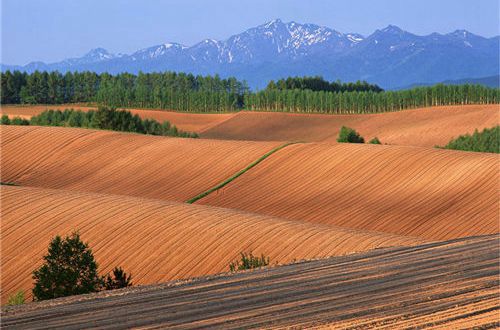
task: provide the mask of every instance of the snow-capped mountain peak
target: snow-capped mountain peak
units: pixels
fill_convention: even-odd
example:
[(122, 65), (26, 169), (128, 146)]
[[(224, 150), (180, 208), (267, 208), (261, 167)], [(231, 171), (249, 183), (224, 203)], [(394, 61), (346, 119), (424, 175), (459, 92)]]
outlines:
[(401, 86), (417, 83), (493, 75), (498, 73), (500, 36), (485, 38), (460, 29), (448, 34), (433, 33), (426, 36), (415, 35), (394, 25), (378, 30), (366, 37), (356, 33), (342, 33), (325, 26), (274, 19), (223, 40), (206, 39), (188, 47), (172, 41), (139, 50), (131, 54), (112, 54), (102, 48), (93, 49), (83, 56), (49, 64), (33, 62), (25, 66), (2, 66), (2, 70), (24, 70), (30, 72), (36, 70), (87, 71), (118, 73), (127, 71), (133, 73), (171, 70), (203, 74), (218, 74), (247, 80), (252, 87), (262, 87), (268, 80), (295, 75), (323, 75), (326, 79), (357, 80), (368, 80), (384, 87)]
[(109, 53), (106, 49), (102, 48), (98, 47), (100, 48), (95, 48), (90, 50), (88, 53), (83, 56), (83, 58), (96, 61), (105, 60), (111, 59), (115, 57), (113, 54)]

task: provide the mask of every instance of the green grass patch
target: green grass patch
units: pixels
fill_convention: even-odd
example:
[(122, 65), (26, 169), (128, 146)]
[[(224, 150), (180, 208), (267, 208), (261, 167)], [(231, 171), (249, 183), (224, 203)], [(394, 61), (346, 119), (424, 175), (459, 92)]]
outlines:
[(19, 186), (18, 184), (11, 182), (0, 182), (0, 185), (13, 186)]
[(246, 167), (235, 174), (229, 178), (208, 190), (190, 199), (185, 202), (191, 204), (205, 197), (211, 193), (223, 187), (231, 182), (255, 166), (261, 162), (274, 153), (290, 145), (300, 143), (302, 142), (288, 142), (273, 149), (268, 152), (250, 164)]

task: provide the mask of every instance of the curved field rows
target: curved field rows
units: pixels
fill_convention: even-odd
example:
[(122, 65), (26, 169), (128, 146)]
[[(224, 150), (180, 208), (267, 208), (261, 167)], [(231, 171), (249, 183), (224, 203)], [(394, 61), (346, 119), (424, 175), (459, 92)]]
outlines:
[(1, 131), (1, 156), (2, 181), (28, 186), (68, 189), (183, 201), (199, 194), (229, 177), (280, 144), (275, 142), (241, 142), (159, 137), (134, 134), (71, 128), (24, 126), (2, 126)]
[(83, 240), (89, 242), (103, 273), (108, 273), (114, 266), (121, 266), (133, 275), (134, 284), (153, 283), (226, 271), (230, 262), (236, 260), (241, 252), (252, 252), (258, 255), (262, 253), (271, 258), (272, 263), (284, 263), (302, 259), (339, 255), (387, 246), (412, 245), (423, 241), (417, 239), (310, 224), (251, 214), (239, 211), (130, 197), (47, 189), (6, 186), (1, 186), (2, 220), (2, 256), (1, 260), (2, 278), (2, 303), (6, 301), (8, 295), (22, 288), (28, 293), (32, 286), (31, 272), (40, 265), (50, 241), (56, 234), (65, 235), (78, 229)]
[(197, 279), (187, 282), (166, 283), (162, 285), (134, 288), (83, 296), (77, 296), (2, 309), (2, 318), (4, 328), (54, 328), (79, 329), (90, 325), (100, 328), (160, 328), (179, 329), (210, 328), (237, 329), (302, 328), (321, 327), (337, 329), (470, 329), (490, 329), (500, 326), (498, 299), (499, 281), (498, 277), (499, 239), (497, 235), (421, 245), (414, 247), (391, 248), (340, 257), (304, 262), (262, 270)]
[(298, 144), (289, 146), (279, 151), (220, 190), (198, 201), (201, 204), (225, 207), (286, 218), (366, 230), (372, 230), (439, 240), (465, 236), (495, 233), (499, 232), (499, 155), (491, 154), (411, 147), (344, 144)]
[(433, 147), (437, 145), (445, 145), (453, 138), (466, 133), (471, 133), (476, 129), (481, 129), (494, 126), (499, 124), (500, 105), (476, 105), (435, 107), (376, 114), (336, 115), (278, 113), (266, 112), (242, 112), (214, 127), (205, 131), (201, 136), (207, 138), (238, 140), (258, 140), (305, 141), (309, 142), (320, 141), (336, 141), (342, 125), (356, 129), (367, 141), (376, 136), (384, 143), (395, 145), (408, 145)]
[[(144, 119), (154, 119), (160, 122), (168, 121), (183, 131), (195, 132), (200, 133), (232, 117), (236, 113), (223, 113), (219, 114), (209, 113), (195, 113), (177, 112), (164, 110), (130, 109), (125, 109), (133, 114), (137, 114)], [(14, 106), (4, 106), (0, 107), (0, 114), (6, 114), (10, 117), (20, 117), (28, 119), (48, 109), (61, 110), (72, 108), (76, 110), (88, 111), (97, 109), (97, 107), (68, 104), (66, 105), (50, 105)]]

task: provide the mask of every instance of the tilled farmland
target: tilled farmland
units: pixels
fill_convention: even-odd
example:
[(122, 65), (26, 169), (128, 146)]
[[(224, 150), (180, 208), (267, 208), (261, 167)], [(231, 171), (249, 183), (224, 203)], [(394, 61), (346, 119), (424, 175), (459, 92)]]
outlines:
[(108, 193), (169, 200), (184, 201), (210, 188), (225, 179), (275, 147), (281, 145), (281, 142), (255, 142), (217, 141), (197, 139), (168, 138), (110, 131), (55, 127), (20, 126), (3, 126), (1, 133), (2, 160), (2, 182), (13, 182), (20, 185)]
[(490, 235), (405, 247), (381, 249), (368, 252), (251, 271), (162, 284), (66, 298), (2, 309), (2, 322), (5, 329), (25, 329), (52, 328), (77, 329), (91, 326), (101, 328), (163, 328), (180, 329), (203, 328), (244, 328), (323, 327), (343, 329), (371, 328), (384, 329), (419, 328), (451, 329), (472, 327), (491, 328), (500, 326), (498, 319), (498, 279), (499, 235)]
[(241, 251), (269, 256), (273, 264), (365, 251), (380, 247), (413, 245), (424, 241), (419, 239), (374, 232), (369, 232), (291, 221), (233, 210), (130, 197), (47, 189), (6, 186), (1, 186), (2, 219), (2, 302), (6, 302), (8, 296), (20, 289), (29, 292), (32, 286), (31, 274), (35, 266), (39, 267), (49, 241), (56, 235), (66, 235), (77, 229), (84, 239), (90, 243), (101, 269), (107, 273), (119, 264), (133, 274), (135, 284), (149, 284), (228, 271), (230, 263), (238, 258)]
[(215, 193), (211, 194), (196, 203), (231, 208), (297, 220), (420, 237), (433, 240), (441, 240), (474, 235), (497, 233), (499, 216), (498, 199), (498, 183), (500, 179), (498, 168), (498, 155), (492, 154), (412, 147), (348, 144), (332, 145), (324, 143), (291, 145), (277, 152), (260, 164)]

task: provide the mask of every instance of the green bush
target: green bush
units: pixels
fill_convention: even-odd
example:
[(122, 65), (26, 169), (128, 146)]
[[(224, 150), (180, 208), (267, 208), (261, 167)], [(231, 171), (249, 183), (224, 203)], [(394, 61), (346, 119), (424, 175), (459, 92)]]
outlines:
[(2, 115), (0, 123), (3, 125), (10, 125), (10, 120), (8, 116), (4, 114), (5, 115)]
[(102, 278), (98, 275), (97, 268), (98, 266), (95, 260), (92, 252), (87, 243), (82, 242), (78, 233), (75, 232), (70, 236), (63, 238), (56, 236), (50, 243), (48, 249), (48, 254), (43, 258), (45, 261), (41, 267), (33, 272), (33, 278), (35, 281), (33, 292), (34, 300), (43, 300), (66, 296), (96, 292), (100, 290), (103, 284)]
[(467, 134), (459, 136), (459, 137), (450, 141), (444, 148), (447, 149), (459, 150), (468, 151), (485, 152), (494, 153), (500, 153), (499, 143), (500, 137), (500, 126), (495, 126), (497, 127), (487, 128), (480, 132), (476, 129), (472, 135)]
[(131, 277), (131, 275), (127, 275), (123, 270), (121, 267), (115, 267), (112, 273), (114, 275), (112, 276), (108, 274), (105, 280), (105, 281), (104, 285), (106, 290), (110, 290), (124, 288), (131, 286), (132, 286)]
[(255, 256), (250, 252), (249, 254), (241, 253), (241, 259), (235, 262), (231, 262), (229, 266), (231, 272), (242, 270), (258, 268), (263, 267), (269, 265), (270, 260), (268, 256), (267, 258), (262, 254), (260, 258)]
[(25, 126), (30, 125), (30, 121), (29, 120), (18, 117), (16, 117), (11, 120), (9, 119), (7, 115), (3, 115), (1, 119), (1, 124), (4, 125), (14, 125)]
[(376, 137), (375, 137), (368, 142), (370, 144), (381, 144), (380, 140)]
[(25, 298), (24, 291), (20, 290), (16, 292), (16, 293), (9, 296), (7, 304), (8, 306), (21, 305), (25, 303)]
[(337, 142), (346, 143), (364, 143), (364, 138), (360, 136), (358, 132), (357, 132), (353, 129), (343, 126), (342, 127), (340, 131), (338, 139), (337, 137)]

